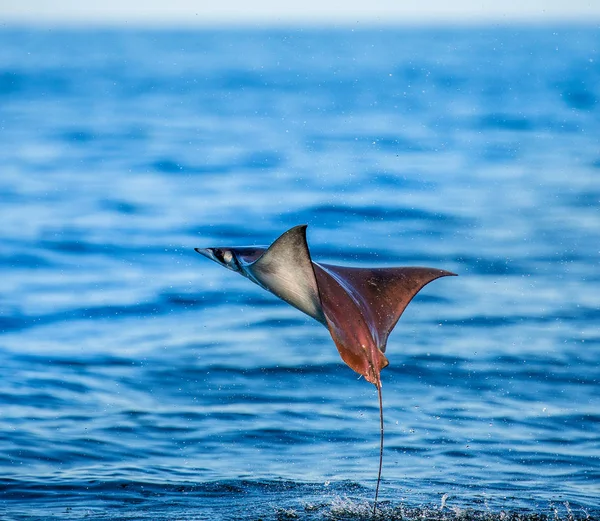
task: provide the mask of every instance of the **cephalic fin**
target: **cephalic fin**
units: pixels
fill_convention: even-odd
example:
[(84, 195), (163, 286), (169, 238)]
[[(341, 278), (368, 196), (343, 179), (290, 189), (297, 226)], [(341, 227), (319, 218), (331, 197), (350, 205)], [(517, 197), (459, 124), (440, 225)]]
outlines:
[(443, 276), (452, 276), (456, 274), (447, 271), (433, 268), (413, 267), (391, 268), (360, 268), (336, 266), (318, 263), (319, 265), (341, 285), (352, 298), (361, 311), (379, 350), (385, 352), (388, 337), (406, 307), (415, 295), (428, 283)]
[(254, 262), (245, 267), (245, 271), (252, 280), (264, 288), (323, 324), (326, 324), (313, 267), (306, 239), (306, 225), (300, 225), (289, 230), (283, 234)]

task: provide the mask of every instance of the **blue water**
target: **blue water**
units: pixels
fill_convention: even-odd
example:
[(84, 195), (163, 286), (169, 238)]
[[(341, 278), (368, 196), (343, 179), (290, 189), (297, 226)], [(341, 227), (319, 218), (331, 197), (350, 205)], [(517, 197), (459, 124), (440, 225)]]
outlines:
[(0, 29), (0, 510), (1, 519), (279, 520), (368, 519), (373, 498), (378, 460), (378, 406), (375, 388), (344, 366), (325, 328), (241, 277), (197, 255), (192, 247), (267, 244), (293, 225), (308, 223), (308, 240), (315, 260), (348, 265), (426, 265), (460, 274), (428, 285), (406, 310), (388, 344), (389, 367), (383, 371), (386, 434), (380, 519), (600, 519), (600, 28), (522, 27), (175, 31)]

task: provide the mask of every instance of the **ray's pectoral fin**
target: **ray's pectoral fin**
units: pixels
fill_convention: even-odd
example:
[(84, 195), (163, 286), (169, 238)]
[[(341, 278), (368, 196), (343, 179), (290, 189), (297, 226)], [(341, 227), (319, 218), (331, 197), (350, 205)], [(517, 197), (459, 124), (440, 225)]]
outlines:
[(260, 258), (245, 267), (248, 277), (264, 288), (323, 324), (326, 324), (314, 271), (306, 239), (306, 225), (301, 225), (288, 230), (275, 241)]
[(414, 267), (392, 268), (356, 268), (327, 265), (320, 266), (330, 275), (351, 295), (353, 300), (359, 308), (377, 346), (381, 351), (385, 352), (388, 337), (405, 309), (416, 294), (427, 284), (438, 278), (456, 275), (448, 271), (432, 268)]
[(389, 361), (383, 352), (374, 346), (370, 346), (366, 349), (364, 344), (357, 343), (354, 338), (347, 338), (344, 332), (340, 332), (338, 328), (330, 321), (328, 328), (331, 336), (341, 357), (345, 364), (357, 373), (361, 375), (369, 382), (378, 387), (380, 386), (380, 371), (389, 365)]
[(367, 297), (370, 301), (380, 349), (385, 352), (387, 343), (387, 339), (402, 314), (410, 302), (424, 286), (441, 277), (450, 276), (457, 276), (454, 273), (440, 269), (419, 267), (405, 267), (403, 268), (384, 268), (377, 270), (367, 279), (368, 289), (366, 293)]

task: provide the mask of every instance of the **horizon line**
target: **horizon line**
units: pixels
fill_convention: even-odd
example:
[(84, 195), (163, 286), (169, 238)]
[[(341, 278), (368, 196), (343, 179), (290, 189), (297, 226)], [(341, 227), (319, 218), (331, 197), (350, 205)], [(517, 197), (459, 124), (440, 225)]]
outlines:
[(596, 17), (575, 16), (571, 17), (550, 16), (544, 17), (508, 17), (480, 16), (467, 19), (456, 17), (412, 17), (364, 18), (356, 20), (351, 18), (301, 17), (232, 18), (216, 17), (193, 20), (175, 17), (168, 19), (141, 18), (127, 19), (110, 17), (92, 20), (85, 18), (60, 18), (46, 19), (22, 18), (0, 19), (0, 28), (65, 29), (122, 29), (126, 28), (139, 29), (163, 29), (167, 30), (186, 29), (287, 29), (331, 29), (426, 28), (513, 27), (596, 27), (600, 30), (600, 16)]

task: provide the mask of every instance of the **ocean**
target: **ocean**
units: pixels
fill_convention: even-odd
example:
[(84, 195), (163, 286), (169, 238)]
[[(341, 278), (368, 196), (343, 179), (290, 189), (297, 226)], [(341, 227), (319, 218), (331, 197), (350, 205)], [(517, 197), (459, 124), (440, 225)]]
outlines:
[(390, 366), (382, 372), (386, 438), (378, 519), (600, 520), (600, 30), (597, 26), (354, 27), (170, 30), (0, 27), (0, 517), (4, 520), (65, 519), (198, 520), (370, 520), (378, 466), (379, 416), (376, 389), (343, 364), (326, 328), (247, 280), (200, 257), (193, 247), (267, 245), (292, 226), (308, 223), (308, 242), (315, 261), (354, 266), (428, 266), (458, 273), (425, 286), (406, 310), (387, 343)]

